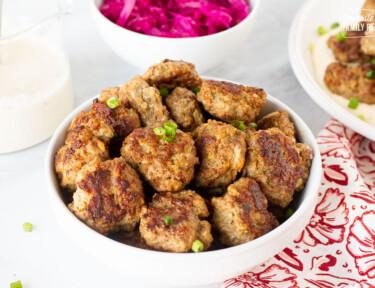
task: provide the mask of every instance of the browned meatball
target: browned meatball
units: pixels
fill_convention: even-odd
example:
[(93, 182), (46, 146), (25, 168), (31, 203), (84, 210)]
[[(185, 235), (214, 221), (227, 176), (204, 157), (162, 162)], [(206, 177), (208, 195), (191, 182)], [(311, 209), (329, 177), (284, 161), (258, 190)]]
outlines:
[[(209, 213), (203, 198), (196, 193), (190, 190), (185, 190), (177, 193), (160, 193), (154, 195), (152, 203), (150, 203), (148, 208), (144, 208), (142, 211), (140, 226), (140, 231), (147, 244), (157, 250), (172, 252), (188, 252), (191, 248), (194, 241), (199, 239), (204, 245), (204, 250), (207, 250), (213, 240), (211, 233), (211, 226), (209, 222), (200, 219), (200, 217), (208, 217)], [(172, 224), (167, 225), (164, 216), (169, 216), (172, 220)]]
[(313, 151), (311, 147), (307, 144), (303, 143), (297, 143), (296, 145), (302, 160), (303, 174), (302, 178), (299, 179), (297, 183), (296, 190), (296, 191), (300, 191), (304, 189), (305, 184), (309, 177), (310, 170), (311, 164), (313, 157)]
[(215, 117), (220, 119), (228, 123), (230, 123), (235, 120), (240, 120), (246, 122), (246, 123), (253, 122), (256, 116), (258, 116), (260, 110), (263, 106), (265, 104), (266, 94), (263, 89), (254, 88), (227, 82), (210, 80), (205, 82), (204, 80), (200, 91), (197, 96), (198, 101), (203, 104), (205, 110)]
[(369, 31), (365, 32), (365, 37), (360, 38), (361, 51), (366, 55), (375, 56), (375, 31)]
[(165, 121), (169, 119), (169, 113), (165, 106), (162, 103), (162, 98), (160, 94), (158, 89), (149, 86), (148, 83), (143, 80), (141, 76), (136, 76), (131, 80), (124, 84), (120, 89), (119, 94), (121, 103), (127, 103), (136, 110), (139, 116), (143, 126), (151, 126), (156, 123)]
[(259, 129), (264, 130), (271, 128), (278, 128), (287, 136), (293, 138), (291, 139), (295, 139), (295, 131), (293, 122), (290, 121), (288, 112), (284, 110), (280, 110), (280, 111), (273, 112), (267, 115), (260, 119), (257, 123)]
[(156, 126), (153, 127), (141, 128), (136, 129), (127, 137), (126, 137), (121, 150), (121, 154), (132, 167), (138, 170), (138, 171), (158, 192), (174, 192), (182, 189), (194, 178), (194, 167), (198, 162), (194, 142), (190, 135), (177, 129), (176, 135), (173, 140), (169, 143), (160, 136), (156, 135), (153, 130)]
[(298, 181), (303, 175), (303, 166), (301, 157), (294, 141), (277, 128), (271, 128), (267, 130), (262, 130), (252, 133), (248, 139), (248, 151), (244, 171), (244, 176), (252, 177), (257, 181), (265, 194), (269, 202), (280, 207), (284, 208), (292, 201), (294, 192), (296, 188)]
[(166, 105), (171, 113), (172, 119), (177, 123), (181, 130), (186, 132), (190, 132), (203, 123), (205, 120), (196, 98), (196, 95), (192, 91), (185, 88), (180, 87), (176, 87), (170, 95), (166, 96), (164, 100)]
[(95, 230), (103, 234), (120, 231), (130, 231), (134, 230), (140, 219), (141, 210), (144, 205), (144, 199), (142, 183), (136, 171), (126, 164), (125, 160), (121, 158), (117, 158), (104, 162), (92, 162), (81, 169), (76, 180), (77, 190), (73, 196), (73, 202), (69, 205), (69, 209), (82, 221)]
[[(106, 89), (102, 90), (100, 94), (99, 101), (104, 102), (105, 102), (109, 99), (115, 97), (121, 100), (120, 97), (120, 87), (114, 86), (116, 87), (107, 87)], [(126, 105), (128, 103), (121, 103)]]
[(94, 137), (91, 131), (84, 127), (80, 126), (75, 128), (68, 133), (66, 140), (65, 145), (58, 150), (55, 157), (55, 170), (60, 181), (61, 186), (68, 189), (73, 193), (76, 189), (75, 181), (78, 173), (83, 166), (93, 161), (104, 161), (109, 158), (109, 155), (105, 144), (96, 137)]
[(326, 69), (324, 79), (325, 83), (327, 87), (331, 92), (342, 96), (348, 99), (352, 97), (358, 98), (361, 102), (369, 104), (375, 104), (375, 78), (370, 79), (366, 78), (366, 73), (370, 71), (375, 69), (373, 65), (366, 65), (362, 64), (358, 65), (347, 65), (336, 62), (330, 64)]
[(237, 175), (242, 169), (244, 165), (246, 150), (246, 137), (245, 133), (228, 124), (209, 119), (208, 123), (203, 124), (196, 129), (193, 133), (193, 137), (195, 141), (200, 161), (200, 165), (197, 171), (195, 181), (198, 187), (218, 187), (228, 185), (234, 181)]
[(172, 89), (178, 86), (187, 88), (191, 89), (196, 88), (201, 86), (201, 80), (195, 68), (194, 64), (182, 61), (175, 61), (166, 59), (159, 63), (154, 65), (149, 68), (143, 76), (144, 79), (152, 86), (156, 85), (159, 89), (162, 88)]
[(222, 243), (231, 246), (242, 244), (248, 242), (269, 232), (278, 225), (277, 221), (273, 215), (267, 211), (267, 207), (268, 203), (259, 186), (252, 178), (241, 178), (229, 186), (227, 191), (223, 197), (213, 197), (211, 201), (213, 210), (212, 219), (214, 225), (220, 233), (220, 239)]

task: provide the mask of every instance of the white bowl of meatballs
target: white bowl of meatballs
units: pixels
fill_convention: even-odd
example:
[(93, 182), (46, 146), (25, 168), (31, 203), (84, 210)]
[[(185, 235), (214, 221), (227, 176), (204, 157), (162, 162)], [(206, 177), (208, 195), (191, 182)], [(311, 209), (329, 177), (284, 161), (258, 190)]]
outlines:
[(150, 67), (143, 76), (137, 76), (119, 87), (110, 87), (80, 106), (63, 121), (51, 139), (46, 158), (46, 175), (51, 205), (59, 223), (67, 234), (81, 247), (128, 277), (143, 279), (164, 285), (186, 286), (216, 283), (244, 272), (278, 253), (297, 237), (308, 222), (315, 206), (321, 175), (320, 155), (313, 135), (301, 118), (288, 107), (261, 89), (211, 78), (200, 78), (193, 64), (182, 61), (165, 60)]

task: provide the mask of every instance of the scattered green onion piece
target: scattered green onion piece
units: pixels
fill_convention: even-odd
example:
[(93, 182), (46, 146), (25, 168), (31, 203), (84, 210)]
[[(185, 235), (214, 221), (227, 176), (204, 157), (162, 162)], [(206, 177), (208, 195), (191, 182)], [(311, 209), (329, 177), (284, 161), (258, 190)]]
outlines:
[(367, 72), (365, 76), (366, 78), (370, 79), (375, 78), (375, 70), (370, 70), (372, 71)]
[(294, 214), (294, 210), (290, 208), (288, 208), (285, 214), (285, 218), (289, 218)]
[(164, 127), (164, 128), (169, 127), (175, 130), (178, 128), (177, 124), (173, 122), (169, 121), (167, 122), (165, 122)]
[(365, 119), (364, 115), (361, 114), (356, 116), (363, 121), (365, 121)]
[(246, 130), (246, 126), (243, 121), (237, 120), (236, 120), (232, 122), (231, 125), (238, 129), (242, 131), (245, 131)]
[(192, 251), (196, 253), (203, 252), (204, 248), (204, 244), (199, 240), (195, 240), (192, 245)]
[(324, 26), (319, 26), (317, 30), (318, 34), (321, 36), (327, 33), (328, 33), (328, 29)]
[(166, 88), (160, 88), (159, 91), (161, 96), (164, 97), (168, 95), (169, 94), (169, 90)]
[(372, 58), (370, 62), (372, 64), (370, 65), (375, 65), (375, 58)]
[(31, 232), (33, 227), (31, 223), (27, 222), (23, 224), (23, 228), (25, 232)]
[(120, 102), (119, 104), (119, 99), (117, 97), (113, 97), (107, 100), (107, 106), (112, 109), (114, 109), (119, 106)]
[(219, 187), (215, 188), (211, 188), (207, 190), (208, 194), (210, 194), (212, 196), (218, 196), (223, 194), (223, 189)]
[(258, 130), (258, 125), (255, 123), (250, 123), (249, 125), (252, 127), (256, 130)]
[(313, 43), (310, 43), (309, 46), (309, 51), (312, 53), (313, 52), (315, 47)]
[(166, 130), (162, 127), (157, 127), (153, 129), (153, 131), (156, 135), (161, 136), (165, 135), (166, 134)]
[(200, 88), (198, 87), (194, 88), (193, 87), (192, 92), (194, 92), (196, 95), (200, 90)]
[(339, 42), (344, 42), (348, 36), (348, 32), (346, 31), (341, 31), (337, 33), (336, 37)]
[(359, 103), (359, 99), (354, 97), (351, 97), (348, 104), (348, 108), (355, 109), (357, 108)]
[(21, 281), (17, 281), (15, 282), (14, 282), (10, 284), (10, 288), (22, 288), (23, 287)]
[(341, 25), (339, 24), (341, 23), (335, 22), (331, 25), (331, 29), (334, 29), (339, 27)]
[(169, 226), (173, 224), (173, 219), (169, 216), (167, 215), (163, 217), (165, 224)]
[[(170, 130), (170, 132), (163, 134), (163, 139), (167, 141), (167, 142), (171, 142), (174, 138), (176, 134), (176, 130)], [(166, 131), (165, 127), (164, 130)]]
[(113, 137), (117, 137), (118, 135), (119, 134), (115, 131), (113, 135)]

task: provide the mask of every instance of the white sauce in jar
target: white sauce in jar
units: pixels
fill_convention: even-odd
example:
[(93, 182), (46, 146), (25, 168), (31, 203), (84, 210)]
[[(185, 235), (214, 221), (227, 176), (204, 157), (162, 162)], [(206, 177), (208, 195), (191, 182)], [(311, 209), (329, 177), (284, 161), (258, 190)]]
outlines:
[[(332, 52), (327, 45), (327, 41), (329, 37), (338, 33), (340, 28), (333, 30), (318, 39), (314, 46), (313, 55), (313, 64), (314, 64), (316, 80), (321, 87), (336, 103), (342, 107), (347, 111), (357, 116), (360, 115), (364, 115), (365, 121), (375, 126), (375, 104), (360, 103), (356, 109), (347, 108), (349, 100), (339, 95), (332, 93), (326, 86), (324, 82), (324, 77), (327, 66), (332, 63), (336, 61)], [(355, 97), (355, 95), (352, 96)]]
[(7, 153), (26, 148), (44, 141), (51, 136), (59, 124), (73, 108), (74, 100), (69, 67), (68, 63), (64, 57), (63, 51), (52, 43), (48, 42), (43, 39), (35, 37), (0, 44), (0, 50), (1, 56), (0, 61), (0, 153)]

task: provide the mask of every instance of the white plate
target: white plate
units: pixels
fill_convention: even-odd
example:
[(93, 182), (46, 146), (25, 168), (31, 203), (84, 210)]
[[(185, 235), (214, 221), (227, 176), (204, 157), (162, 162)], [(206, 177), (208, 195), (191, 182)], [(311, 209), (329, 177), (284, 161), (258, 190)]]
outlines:
[(313, 100), (323, 109), (332, 116), (337, 119), (350, 128), (368, 138), (375, 141), (375, 126), (361, 120), (337, 104), (317, 82), (312, 61), (312, 55), (309, 50), (310, 43), (315, 43), (319, 36), (317, 32), (317, 27), (323, 25), (329, 27), (333, 23), (338, 21), (343, 10), (351, 9), (353, 15), (360, 15), (360, 11), (363, 1), (343, 0), (308, 0), (302, 7), (296, 16), (292, 24), (289, 35), (289, 56), (294, 73), (299, 82)]

